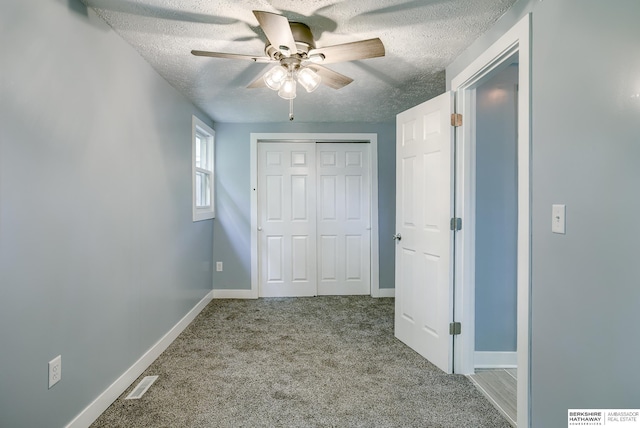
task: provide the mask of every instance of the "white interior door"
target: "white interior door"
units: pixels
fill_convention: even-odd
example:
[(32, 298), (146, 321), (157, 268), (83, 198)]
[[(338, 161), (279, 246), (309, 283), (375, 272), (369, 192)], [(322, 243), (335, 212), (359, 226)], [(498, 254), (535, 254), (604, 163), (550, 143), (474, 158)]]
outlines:
[(449, 333), (449, 324), (452, 319), (451, 249), (453, 240), (450, 225), (453, 209), (452, 165), (453, 135), (450, 119), (452, 108), (452, 94), (449, 92), (397, 115), (397, 183), (396, 230), (400, 237), (396, 242), (396, 271), (395, 336), (447, 373), (452, 373), (452, 337)]
[(315, 170), (316, 158), (315, 143), (266, 143), (258, 145), (258, 202), (260, 207), (258, 216), (260, 289), (259, 293), (261, 297), (306, 296), (316, 296), (316, 203), (315, 198), (316, 176)]
[(349, 143), (317, 143), (317, 232), (318, 254), (318, 295), (357, 295), (370, 294), (370, 251), (371, 247), (370, 206), (370, 177), (369, 144)]

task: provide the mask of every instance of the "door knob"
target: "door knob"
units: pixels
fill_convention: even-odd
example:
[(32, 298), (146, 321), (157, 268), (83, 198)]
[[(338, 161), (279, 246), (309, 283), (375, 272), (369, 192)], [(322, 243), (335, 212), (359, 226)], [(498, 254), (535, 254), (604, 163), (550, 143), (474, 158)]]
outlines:
[(400, 241), (402, 238), (401, 234), (400, 233), (396, 233), (398, 234), (393, 235), (393, 239), (396, 240)]

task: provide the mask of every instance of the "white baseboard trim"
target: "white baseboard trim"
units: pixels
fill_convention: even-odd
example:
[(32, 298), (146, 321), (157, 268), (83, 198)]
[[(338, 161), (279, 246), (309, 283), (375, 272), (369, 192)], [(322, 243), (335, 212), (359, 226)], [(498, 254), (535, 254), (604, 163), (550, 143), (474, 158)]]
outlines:
[(517, 368), (517, 352), (498, 352), (476, 351), (474, 354), (474, 368)]
[(65, 428), (85, 428), (90, 426), (124, 391), (140, 376), (195, 318), (207, 305), (213, 298), (214, 293), (211, 291), (204, 297), (172, 328), (155, 344), (101, 394), (68, 424)]
[(381, 298), (394, 297), (395, 297), (395, 288), (379, 288), (378, 291), (377, 295), (373, 297)]
[(243, 290), (221, 289), (213, 289), (213, 299), (256, 299), (258, 298), (257, 292), (254, 292), (254, 290)]
[[(254, 290), (250, 290), (224, 289), (213, 289), (213, 299), (255, 299), (260, 298)], [(379, 289), (377, 295), (372, 293), (372, 297), (379, 298), (391, 297), (395, 297), (395, 288), (383, 288)]]

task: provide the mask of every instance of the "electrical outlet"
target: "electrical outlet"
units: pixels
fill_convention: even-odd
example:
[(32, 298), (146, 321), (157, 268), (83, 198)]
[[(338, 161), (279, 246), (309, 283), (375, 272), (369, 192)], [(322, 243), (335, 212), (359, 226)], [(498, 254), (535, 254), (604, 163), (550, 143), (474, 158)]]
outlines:
[(217, 262), (216, 263), (216, 271), (219, 272), (223, 271), (223, 262), (219, 261)]
[(48, 363), (48, 380), (49, 388), (52, 388), (55, 384), (61, 380), (61, 354)]

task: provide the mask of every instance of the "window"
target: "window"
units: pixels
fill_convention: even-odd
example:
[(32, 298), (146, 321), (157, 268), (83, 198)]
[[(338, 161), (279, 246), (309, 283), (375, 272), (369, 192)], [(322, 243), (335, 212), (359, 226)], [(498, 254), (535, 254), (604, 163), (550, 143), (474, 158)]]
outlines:
[(193, 116), (192, 123), (192, 166), (193, 208), (193, 221), (205, 220), (214, 218), (214, 131), (197, 117)]

